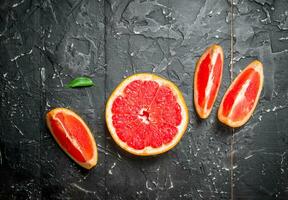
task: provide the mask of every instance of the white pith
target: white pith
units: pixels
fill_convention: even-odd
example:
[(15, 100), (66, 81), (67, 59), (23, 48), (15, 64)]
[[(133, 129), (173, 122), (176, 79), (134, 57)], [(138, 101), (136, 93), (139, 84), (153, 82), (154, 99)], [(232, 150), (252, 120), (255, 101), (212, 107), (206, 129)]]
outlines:
[[(208, 83), (206, 88), (205, 91), (205, 98), (208, 99), (209, 99), (210, 93), (211, 95), (211, 90), (214, 84), (214, 79), (215, 77), (213, 73), (209, 73)], [(217, 58), (219, 54), (217, 50), (214, 50), (217, 52), (213, 53), (212, 52), (212, 57), (211, 62), (212, 66), (210, 70), (212, 71), (214, 69), (217, 59)], [(204, 107), (205, 112), (207, 110), (208, 102), (209, 101), (206, 101)]]
[(148, 111), (146, 109), (142, 108), (139, 113), (138, 115), (138, 119), (139, 117), (143, 123), (148, 124), (149, 124), (149, 119), (145, 116), (143, 116), (144, 111)]

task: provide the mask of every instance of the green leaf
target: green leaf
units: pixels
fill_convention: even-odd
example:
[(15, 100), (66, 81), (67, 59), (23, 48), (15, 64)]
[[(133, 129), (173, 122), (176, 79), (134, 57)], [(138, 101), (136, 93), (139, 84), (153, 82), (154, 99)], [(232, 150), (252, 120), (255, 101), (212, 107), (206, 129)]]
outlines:
[(86, 87), (89, 87), (94, 85), (93, 81), (90, 78), (86, 77), (76, 77), (76, 78), (70, 81), (66, 86), (70, 88)]

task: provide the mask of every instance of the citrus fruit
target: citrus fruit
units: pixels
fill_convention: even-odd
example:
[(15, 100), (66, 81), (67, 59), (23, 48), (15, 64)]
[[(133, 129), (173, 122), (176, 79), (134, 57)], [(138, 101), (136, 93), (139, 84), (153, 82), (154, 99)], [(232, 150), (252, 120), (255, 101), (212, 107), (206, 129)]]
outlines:
[(111, 95), (106, 105), (106, 122), (110, 133), (115, 142), (123, 149), (135, 155), (146, 156), (164, 153), (172, 148), (179, 142), (187, 127), (188, 123), (188, 110), (184, 99), (178, 88), (171, 82), (154, 74), (144, 73), (140, 73), (131, 76), (127, 78), (118, 85)]
[(223, 123), (231, 127), (240, 127), (248, 121), (252, 114), (256, 106), (259, 99), (263, 84), (264, 75), (263, 74), (263, 66), (261, 62), (255, 60), (248, 65), (235, 79), (230, 86), (226, 92), (223, 98), (218, 111), (218, 119)]
[(88, 127), (85, 123), (77, 114), (70, 110), (65, 108), (55, 108), (47, 113), (46, 118), (46, 122), (48, 127), (54, 138), (61, 148), (77, 163), (84, 168), (89, 169), (96, 165), (98, 155), (97, 150), (96, 143)]
[(222, 78), (223, 64), (224, 59), (222, 47), (218, 45), (213, 45), (208, 47), (198, 61), (196, 67), (194, 77), (194, 103), (196, 111), (199, 117), (205, 120), (210, 114), (218, 93), (220, 86)]

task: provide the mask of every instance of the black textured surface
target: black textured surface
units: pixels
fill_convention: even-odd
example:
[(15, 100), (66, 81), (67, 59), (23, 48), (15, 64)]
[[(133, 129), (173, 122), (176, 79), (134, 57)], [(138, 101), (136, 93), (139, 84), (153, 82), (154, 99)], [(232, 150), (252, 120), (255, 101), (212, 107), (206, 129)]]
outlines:
[[(0, 174), (0, 199), (197, 199), (288, 199), (288, 86), (288, 2), (284, 0), (233, 0), (233, 7), (230, 0), (182, 0), (178, 1), (168, 0), (147, 1), (93, 0), (25, 0), (11, 1), (0, 1), (0, 69), (1, 91)], [(132, 158), (124, 154), (116, 148), (105, 127), (104, 110), (105, 102), (113, 89), (123, 78), (137, 72), (153, 72), (171, 80), (179, 86), (184, 95), (190, 111), (190, 123), (187, 131), (179, 144), (172, 150), (160, 156), (149, 158)], [(98, 145), (99, 159), (97, 167), (89, 171), (80, 168), (64, 154), (52, 138), (45, 125), (43, 118), (47, 110), (61, 106), (71, 108), (80, 114), (92, 129)], [(216, 117), (217, 108), (224, 93), (231, 81), (247, 63), (256, 58), (264, 63), (265, 82), (260, 101), (253, 116), (247, 124), (239, 129), (232, 130), (219, 124)], [(204, 49), (212, 43), (219, 43), (225, 49), (225, 65), (222, 85), (212, 113), (208, 120), (200, 121), (197, 117), (192, 104), (194, 65)], [(80, 75), (91, 76), (95, 83), (95, 87), (80, 89), (68, 89), (63, 87), (71, 78)], [(231, 166), (231, 152), (235, 157)]]

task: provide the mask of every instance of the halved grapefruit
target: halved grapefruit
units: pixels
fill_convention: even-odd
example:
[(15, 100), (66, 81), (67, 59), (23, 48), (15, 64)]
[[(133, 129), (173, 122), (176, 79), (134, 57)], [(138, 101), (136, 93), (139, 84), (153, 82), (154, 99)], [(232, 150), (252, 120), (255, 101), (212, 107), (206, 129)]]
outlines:
[(77, 114), (70, 110), (65, 108), (55, 108), (47, 113), (46, 118), (46, 122), (48, 127), (54, 138), (61, 148), (77, 163), (84, 168), (89, 169), (96, 165), (98, 156), (97, 150), (96, 143), (92, 134), (90, 130), (86, 124)]
[(131, 76), (127, 78), (118, 85), (111, 95), (106, 105), (106, 122), (110, 133), (115, 142), (123, 149), (135, 155), (145, 156), (161, 154), (171, 149), (179, 142), (187, 127), (189, 119), (188, 114), (188, 110), (184, 99), (178, 88), (171, 82), (154, 74), (144, 73), (139, 73)]
[(198, 61), (196, 67), (194, 77), (194, 104), (199, 117), (205, 120), (210, 114), (216, 98), (219, 90), (222, 78), (223, 65), (224, 59), (222, 47), (218, 45), (213, 45), (208, 47)]
[(218, 119), (223, 123), (231, 127), (240, 127), (248, 121), (252, 114), (258, 102), (263, 85), (263, 81), (264, 77), (263, 72), (263, 64), (259, 61), (255, 60), (248, 65), (236, 78), (232, 83), (226, 92), (223, 98), (218, 111)]

